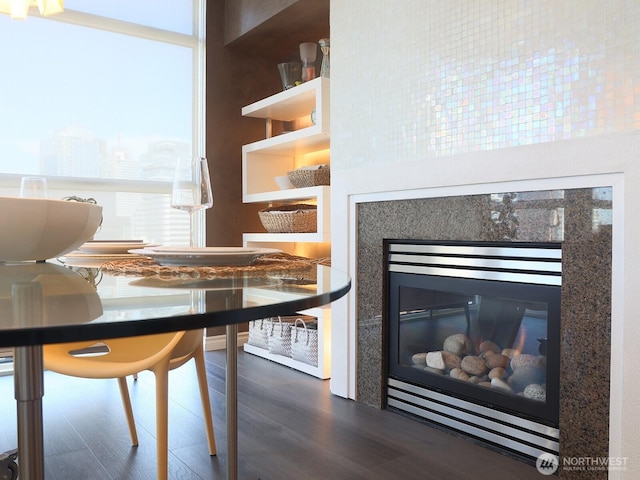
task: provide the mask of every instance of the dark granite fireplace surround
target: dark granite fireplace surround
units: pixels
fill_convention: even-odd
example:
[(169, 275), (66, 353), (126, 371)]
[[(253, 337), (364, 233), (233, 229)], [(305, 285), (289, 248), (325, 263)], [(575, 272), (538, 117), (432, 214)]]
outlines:
[[(384, 201), (360, 203), (357, 210), (357, 322), (358, 328), (357, 401), (380, 408), (384, 405), (384, 388), (382, 324), (383, 292), (383, 238), (436, 240), (539, 242), (546, 241), (561, 241), (563, 250), (563, 281), (561, 297), (560, 374), (560, 457), (608, 457), (611, 294), (612, 228), (610, 218), (612, 204), (610, 187), (577, 189)], [(560, 471), (561, 478), (572, 478), (572, 471)], [(599, 473), (606, 479), (607, 471)]]

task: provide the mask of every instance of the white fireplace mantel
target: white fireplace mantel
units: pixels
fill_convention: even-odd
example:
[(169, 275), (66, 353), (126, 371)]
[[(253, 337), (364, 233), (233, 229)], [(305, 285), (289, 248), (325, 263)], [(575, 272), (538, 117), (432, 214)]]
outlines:
[[(357, 205), (365, 202), (422, 198), (430, 198), (492, 193), (613, 186), (612, 336), (610, 401), (610, 457), (631, 457), (640, 449), (640, 418), (637, 413), (640, 396), (640, 377), (634, 367), (640, 364), (640, 351), (637, 347), (637, 340), (640, 336), (640, 307), (635, 301), (634, 282), (624, 280), (637, 278), (640, 273), (640, 226), (635, 211), (640, 202), (640, 173), (638, 157), (640, 150), (640, 132), (626, 133), (467, 154), (444, 158), (432, 158), (418, 162), (401, 162), (354, 170), (341, 170), (332, 168), (332, 265), (351, 273), (354, 287), (349, 295), (335, 304), (334, 317), (345, 321), (334, 321), (332, 336), (332, 369), (331, 390), (335, 395), (356, 399), (356, 289)], [(630, 478), (631, 470), (640, 472), (640, 459), (636, 459), (626, 472), (610, 472), (610, 478)]]

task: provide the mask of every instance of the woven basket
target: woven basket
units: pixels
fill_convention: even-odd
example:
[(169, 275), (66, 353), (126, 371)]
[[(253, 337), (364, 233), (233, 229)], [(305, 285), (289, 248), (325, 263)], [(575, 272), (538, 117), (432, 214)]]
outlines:
[(259, 217), (266, 230), (270, 233), (302, 233), (315, 232), (317, 229), (317, 209), (316, 205), (300, 204), (284, 205), (269, 208), (259, 211)]
[(270, 324), (270, 319), (257, 319), (249, 322), (248, 339), (247, 343), (254, 346), (264, 349), (268, 349), (268, 340)]
[(272, 317), (268, 340), (268, 347), (269, 353), (291, 357), (291, 328), (296, 319), (292, 319), (288, 322), (278, 315), (277, 319)]
[(318, 366), (318, 336), (317, 325), (313, 329), (310, 324), (304, 322), (301, 318), (297, 318), (291, 332), (291, 355), (293, 359), (313, 366)]
[(323, 185), (330, 185), (330, 167), (327, 165), (322, 165), (316, 169), (305, 169), (303, 168), (288, 172), (287, 174), (292, 184), (297, 188), (302, 188)]

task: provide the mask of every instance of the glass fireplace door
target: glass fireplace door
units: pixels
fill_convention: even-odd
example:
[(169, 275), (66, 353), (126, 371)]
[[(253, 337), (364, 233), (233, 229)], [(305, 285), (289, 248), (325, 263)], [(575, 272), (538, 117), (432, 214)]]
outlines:
[(387, 360), (389, 377), (407, 381), (474, 402), (552, 424), (558, 424), (560, 300), (560, 286), (412, 273), (390, 271), (388, 275), (386, 301)]

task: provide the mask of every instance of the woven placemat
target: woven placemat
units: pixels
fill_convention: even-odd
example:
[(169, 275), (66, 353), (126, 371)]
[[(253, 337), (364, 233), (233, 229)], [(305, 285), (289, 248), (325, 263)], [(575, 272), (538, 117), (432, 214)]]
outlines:
[(139, 257), (130, 259), (107, 262), (101, 265), (101, 270), (112, 275), (127, 275), (148, 276), (194, 278), (215, 278), (232, 276), (239, 273), (244, 273), (259, 275), (263, 273), (286, 275), (296, 278), (304, 279), (315, 278), (316, 274), (316, 265), (330, 266), (330, 259), (324, 258), (315, 260), (283, 253), (261, 256), (252, 265), (240, 266), (166, 266), (160, 265), (150, 258), (146, 257)]

